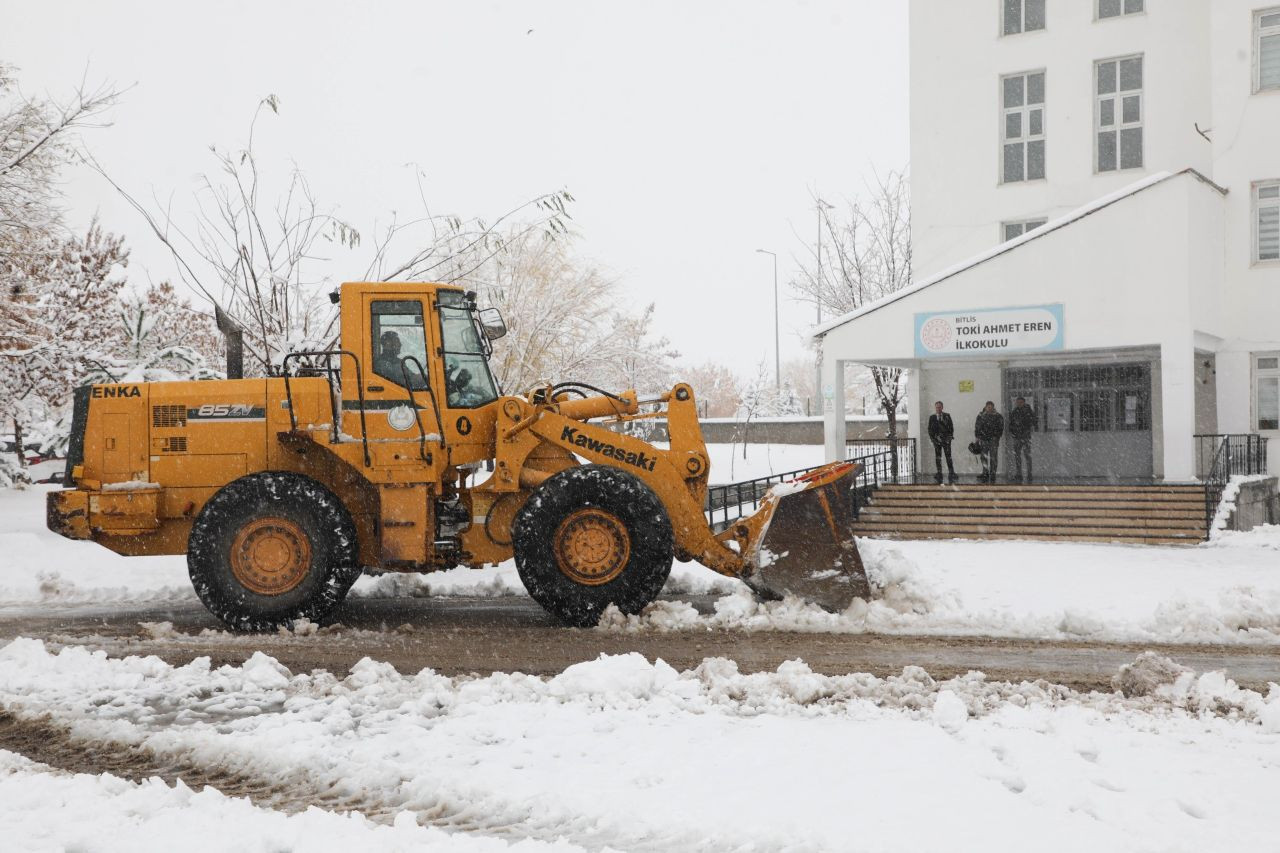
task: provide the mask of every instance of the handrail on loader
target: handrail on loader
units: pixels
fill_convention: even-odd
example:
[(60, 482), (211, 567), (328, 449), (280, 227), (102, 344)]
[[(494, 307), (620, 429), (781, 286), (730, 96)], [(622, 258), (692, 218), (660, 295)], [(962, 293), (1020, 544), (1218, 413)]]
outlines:
[[(286, 397), (290, 417), (291, 431), (297, 431), (297, 420), (293, 405), (290, 380), (290, 373), (288, 367), (290, 360), (305, 357), (325, 356), (327, 360), (335, 355), (351, 357), (355, 365), (357, 390), (360, 407), (359, 415), (361, 426), (364, 465), (369, 468), (372, 464), (368, 444), (367, 425), (365, 413), (365, 399), (359, 358), (349, 350), (340, 349), (324, 351), (301, 351), (288, 353), (281, 362), (281, 369), (285, 383)], [(330, 392), (332, 415), (332, 442), (338, 444), (340, 437), (340, 410), (331, 379)], [(327, 361), (325, 369), (331, 378), (336, 373)]]

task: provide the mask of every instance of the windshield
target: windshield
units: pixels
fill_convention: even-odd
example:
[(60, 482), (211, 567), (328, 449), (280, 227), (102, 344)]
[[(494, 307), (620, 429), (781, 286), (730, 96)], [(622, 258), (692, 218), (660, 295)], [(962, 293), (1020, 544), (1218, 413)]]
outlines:
[(447, 402), (450, 408), (473, 408), (496, 400), (498, 395), (488, 363), (485, 345), (469, 307), (450, 305), (442, 297), (439, 307), (446, 382)]

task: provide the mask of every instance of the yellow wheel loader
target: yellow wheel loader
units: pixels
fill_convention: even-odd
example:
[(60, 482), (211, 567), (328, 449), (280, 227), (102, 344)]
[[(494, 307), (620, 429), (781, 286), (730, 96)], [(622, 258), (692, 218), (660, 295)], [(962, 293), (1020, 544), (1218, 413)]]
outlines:
[[(757, 512), (715, 533), (703, 512), (710, 469), (691, 387), (682, 383), (650, 401), (569, 382), (534, 389), (523, 396), (501, 396), (489, 368), (490, 342), (506, 331), (496, 309), (477, 310), (474, 294), (442, 283), (346, 283), (332, 297), (340, 306), (340, 349), (288, 354), (275, 377), (87, 386), (75, 390), (66, 489), (48, 494), (48, 527), (72, 539), (91, 539), (123, 555), (186, 554), (193, 587), (208, 610), (233, 629), (259, 631), (329, 614), (362, 572), (423, 572), (500, 563), (513, 557), (530, 596), (569, 626), (593, 626), (608, 605), (636, 614), (660, 593), (674, 559), (695, 560), (770, 597), (793, 593), (838, 610), (869, 591), (852, 533), (852, 463), (835, 463), (771, 490)], [(665, 413), (671, 436), (667, 450), (625, 433), (620, 424)], [(219, 325), (228, 336), (228, 377), (240, 377), (238, 330), (220, 314)]]

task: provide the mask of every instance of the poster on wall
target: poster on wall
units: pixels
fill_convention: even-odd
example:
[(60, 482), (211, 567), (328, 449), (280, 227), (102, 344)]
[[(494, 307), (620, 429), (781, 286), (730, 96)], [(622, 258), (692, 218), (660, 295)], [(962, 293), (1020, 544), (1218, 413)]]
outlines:
[(915, 313), (915, 356), (920, 358), (968, 356), (1062, 350), (1064, 345), (1063, 304), (942, 312)]
[(1070, 431), (1072, 427), (1072, 396), (1049, 396), (1046, 402), (1046, 430), (1051, 431)]
[(1138, 397), (1135, 395), (1126, 395), (1124, 405), (1124, 425), (1133, 426), (1137, 424), (1137, 415)]

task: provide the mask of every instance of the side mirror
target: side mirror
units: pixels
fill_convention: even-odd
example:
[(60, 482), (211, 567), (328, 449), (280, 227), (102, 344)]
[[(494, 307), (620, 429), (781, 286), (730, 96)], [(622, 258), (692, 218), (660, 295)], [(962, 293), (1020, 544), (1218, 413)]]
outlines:
[(490, 341), (499, 339), (507, 334), (507, 327), (498, 308), (492, 307), (479, 311), (478, 317), (485, 336)]

